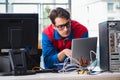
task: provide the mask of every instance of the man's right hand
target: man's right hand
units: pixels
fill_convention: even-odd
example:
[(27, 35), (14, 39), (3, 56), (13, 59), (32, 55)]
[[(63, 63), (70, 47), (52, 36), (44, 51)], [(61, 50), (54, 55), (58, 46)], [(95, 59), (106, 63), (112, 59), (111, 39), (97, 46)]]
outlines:
[(69, 49), (65, 49), (61, 51), (58, 55), (59, 62), (60, 61), (62, 61), (63, 60), (65, 56), (70, 57), (71, 57), (72, 53), (73, 52)]

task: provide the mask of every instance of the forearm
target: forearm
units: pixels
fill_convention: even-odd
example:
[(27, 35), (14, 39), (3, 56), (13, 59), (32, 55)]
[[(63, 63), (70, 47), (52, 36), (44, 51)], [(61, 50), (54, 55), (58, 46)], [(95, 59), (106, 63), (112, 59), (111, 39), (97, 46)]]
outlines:
[(58, 67), (54, 64), (58, 64), (59, 62), (57, 56), (57, 54), (54, 55), (46, 56), (43, 57), (44, 59), (45, 68), (51, 69), (52, 68), (56, 68)]

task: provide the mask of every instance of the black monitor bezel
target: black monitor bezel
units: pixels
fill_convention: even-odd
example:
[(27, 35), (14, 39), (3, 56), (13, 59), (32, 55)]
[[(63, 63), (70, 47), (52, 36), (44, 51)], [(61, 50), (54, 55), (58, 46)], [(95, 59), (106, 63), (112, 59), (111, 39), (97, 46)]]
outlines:
[[(18, 26), (14, 26), (13, 24), (17, 25), (21, 25), (25, 27), (22, 27), (24, 31), (24, 28), (25, 30), (24, 32), (23, 34), (29, 34), (27, 35), (29, 36), (25, 35), (24, 38), (24, 39), (28, 40), (29, 43), (26, 43), (29, 45), (24, 45), (24, 42), (23, 45), (20, 46), (20, 48), (30, 47), (31, 48), (37, 48), (38, 46), (38, 14), (37, 13), (31, 14), (33, 13), (3, 13), (5, 14), (0, 14), (0, 21), (5, 21), (3, 20), (6, 19), (8, 20), (4, 20), (6, 21), (9, 20), (7, 21), (11, 20), (10, 23), (8, 23), (10, 26), (9, 25), (10, 29), (12, 25), (14, 28), (17, 27), (22, 28)], [(8, 37), (10, 35), (7, 33), (8, 34), (4, 33), (8, 31), (6, 30), (7, 31), (3, 30), (2, 31), (2, 27), (9, 27), (6, 25), (8, 24), (4, 24), (1, 22), (0, 23), (0, 38), (1, 36), (0, 43), (0, 49), (11, 49), (12, 48), (9, 42), (5, 39), (8, 39), (4, 37)], [(26, 22), (30, 20), (30, 23), (24, 23), (25, 19), (27, 19)], [(23, 24), (19, 23), (19, 19), (20, 20), (22, 21), (23, 19)], [(12, 21), (15, 22), (14, 20), (17, 20), (16, 23), (12, 23)], [(24, 26), (24, 24), (27, 25), (29, 26)], [(30, 36), (29, 33), (33, 34)], [(27, 30), (26, 30), (27, 28), (29, 29)], [(29, 32), (25, 32), (26, 31), (27, 31)], [(3, 35), (6, 34), (5, 36)], [(1, 25), (3, 24), (3, 25), (3, 26)], [(32, 32), (34, 33), (31, 33)], [(26, 36), (26, 39), (25, 37)], [(30, 39), (27, 39), (28, 38)]]

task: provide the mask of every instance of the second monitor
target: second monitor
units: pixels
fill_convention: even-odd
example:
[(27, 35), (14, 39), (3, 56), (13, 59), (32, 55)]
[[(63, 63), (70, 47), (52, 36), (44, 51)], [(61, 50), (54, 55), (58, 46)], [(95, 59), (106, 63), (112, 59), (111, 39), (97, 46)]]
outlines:
[[(33, 56), (39, 54), (38, 51), (38, 14), (32, 14), (28, 13), (30, 14), (25, 13), (27, 14), (20, 13), (22, 14), (14, 13), (9, 13), (11, 14), (7, 13), (9, 14), (0, 14), (0, 38), (1, 36), (0, 41), (0, 54), (1, 56), (7, 53), (8, 54), (11, 49), (15, 50), (20, 49), (25, 50), (25, 55), (27, 55), (27, 59), (29, 59), (25, 62), (32, 63), (32, 61), (36, 63), (36, 65), (40, 64), (40, 55), (42, 54), (38, 55), (37, 59), (38, 58), (36, 62), (36, 59), (33, 59), (32, 54)], [(32, 64), (28, 64), (28, 67), (33, 66)]]

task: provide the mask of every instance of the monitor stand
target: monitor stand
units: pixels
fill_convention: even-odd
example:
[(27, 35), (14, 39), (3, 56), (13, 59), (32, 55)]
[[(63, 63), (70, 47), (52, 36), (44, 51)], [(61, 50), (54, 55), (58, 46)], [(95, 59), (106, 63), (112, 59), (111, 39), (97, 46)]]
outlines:
[(10, 62), (12, 67), (12, 71), (13, 75), (24, 75), (33, 74), (36, 72), (30, 71), (28, 71), (27, 68), (26, 64), (25, 51), (24, 50), (16, 49), (11, 49), (10, 51), (9, 49)]
[(12, 73), (15, 75), (23, 75), (32, 74), (35, 72), (29, 71), (28, 73), (27, 67), (25, 53), (24, 47), (22, 50), (21, 48), (23, 41), (22, 42), (23, 38), (23, 34), (21, 33), (23, 33), (23, 29), (20, 27), (17, 28), (17, 29), (13, 27), (11, 27), (8, 29), (9, 35), (8, 39), (9, 39), (11, 49), (9, 51), (10, 61), (12, 69)]

